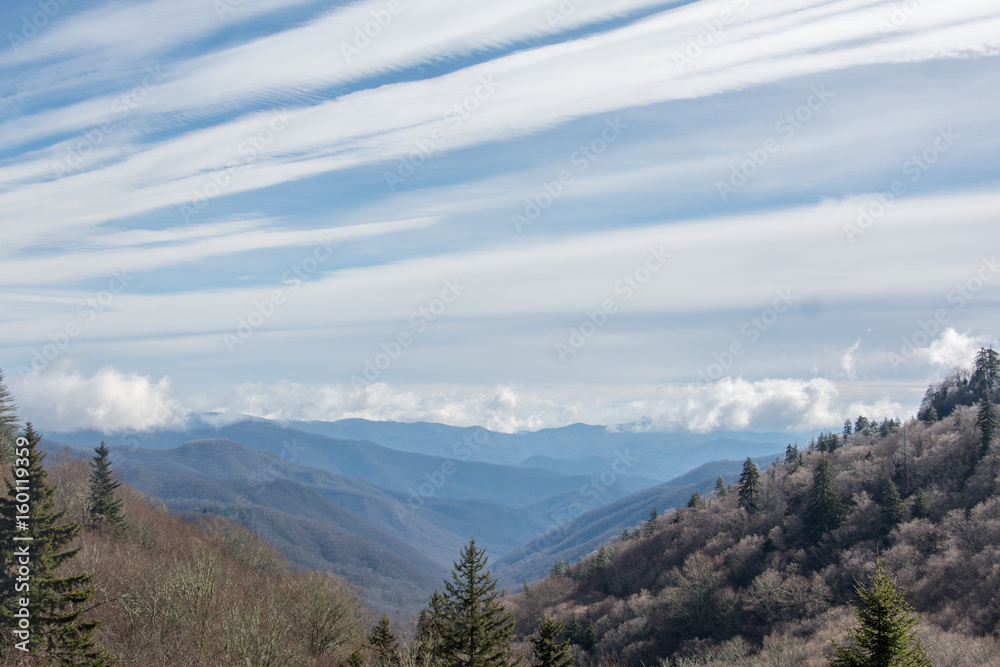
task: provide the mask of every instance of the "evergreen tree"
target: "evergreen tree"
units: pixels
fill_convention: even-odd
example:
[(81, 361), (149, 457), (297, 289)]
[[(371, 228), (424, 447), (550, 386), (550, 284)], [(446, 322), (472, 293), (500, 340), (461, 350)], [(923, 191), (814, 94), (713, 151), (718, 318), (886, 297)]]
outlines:
[(901, 521), (903, 510), (903, 503), (895, 483), (889, 478), (884, 478), (878, 487), (877, 500), (880, 506), (880, 519), (882, 532), (887, 534)]
[(504, 607), (496, 590), (496, 582), (486, 568), (487, 558), (484, 551), (477, 549), (473, 539), (462, 552), (460, 561), (454, 564), (451, 581), (445, 581), (445, 593), (431, 596), (431, 611), (438, 637), (434, 653), (445, 667), (491, 667), (509, 664), (511, 660), (509, 643), (514, 627), (514, 617)]
[(1000, 384), (1000, 356), (992, 347), (988, 349), (982, 347), (975, 358), (974, 370), (969, 382), (969, 387), (975, 399), (981, 400), (986, 397), (992, 398), (996, 389)]
[(562, 559), (560, 557), (554, 564), (551, 570), (551, 576), (555, 577), (559, 577), (564, 575), (565, 571), (565, 567)]
[(803, 517), (809, 535), (815, 542), (825, 533), (838, 527), (843, 520), (845, 514), (842, 501), (836, 489), (834, 472), (829, 457), (825, 455), (821, 457), (813, 473), (813, 480)]
[(12, 396), (4, 383), (4, 375), (0, 369), (0, 465), (10, 465), (13, 461), (14, 443), (20, 429), (16, 412), (16, 407)]
[(593, 619), (590, 619), (586, 628), (582, 630), (579, 645), (586, 651), (592, 651), (598, 642), (598, 638), (595, 625)]
[(717, 498), (725, 498), (728, 496), (728, 492), (727, 487), (723, 478), (721, 474), (717, 477), (714, 492)]
[(939, 419), (938, 413), (935, 406), (931, 405), (923, 412), (922, 419), (925, 423), (930, 424), (936, 423)]
[(649, 518), (644, 527), (643, 533), (647, 536), (652, 534), (653, 530), (658, 519), (659, 515), (658, 509), (655, 506), (650, 513)]
[(384, 613), (368, 638), (376, 665), (383, 667), (397, 666), (402, 664), (400, 649), (396, 638), (391, 630), (388, 616)]
[(981, 440), (978, 454), (978, 458), (985, 456), (993, 440), (997, 436), (998, 422), (997, 408), (989, 396), (984, 396), (981, 400), (977, 415), (977, 423), (981, 432)]
[(893, 578), (887, 574), (881, 561), (877, 560), (875, 572), (870, 575), (867, 586), (858, 583), (856, 590), (859, 599), (852, 604), (858, 624), (848, 632), (848, 646), (842, 646), (834, 641), (836, 653), (830, 664), (846, 667), (932, 667), (932, 663), (916, 636), (914, 628), (917, 620), (905, 599), (905, 590), (897, 586)]
[(120, 482), (113, 479), (110, 468), (109, 451), (103, 440), (99, 447), (95, 448), (96, 454), (91, 461), (90, 490), (87, 506), (91, 522), (95, 525), (106, 526), (114, 528), (120, 527), (123, 523), (122, 508), (123, 500), (115, 498), (114, 491), (120, 486)]
[(534, 651), (534, 659), (533, 666), (538, 667), (571, 667), (574, 661), (568, 650), (570, 642), (566, 640), (559, 642), (559, 638), (563, 631), (563, 623), (554, 620), (548, 616), (544, 616), (536, 634), (530, 638)]
[(850, 420), (846, 419), (843, 426), (842, 435), (845, 442), (853, 433), (852, 424)]
[[(42, 462), (45, 455), (37, 448), (41, 437), (28, 422), (22, 439), (16, 439), (14, 484), (7, 480), (7, 496), (0, 499), (0, 593), (3, 597), (0, 609), (0, 634), (7, 638), (16, 637), (29, 643), (25, 646), (33, 653), (44, 654), (59, 665), (83, 665), (99, 667), (110, 664), (107, 657), (94, 644), (92, 633), (100, 621), (81, 622), (82, 605), (94, 596), (94, 588), (88, 585), (92, 577), (86, 573), (61, 577), (56, 574), (57, 569), (76, 555), (80, 548), (66, 548), (80, 532), (79, 523), (61, 523), (64, 513), (55, 509), (54, 490), (47, 482)], [(14, 617), (15, 603), (22, 597), (29, 600), (30, 639), (18, 635), (18, 618)], [(30, 588), (15, 592), (18, 574), (18, 563), (26, 549), (30, 564), (30, 578), (26, 583)], [(18, 492), (29, 495), (27, 503), (17, 501)], [(24, 469), (27, 475), (17, 474)]]
[(749, 513), (755, 513), (759, 508), (762, 482), (760, 478), (759, 469), (749, 456), (744, 462), (742, 472), (738, 482), (739, 489), (738, 494), (738, 502), (739, 506), (744, 508)]
[(705, 507), (705, 502), (699, 492), (695, 491), (690, 498), (687, 504), (688, 508), (696, 509)]
[(605, 568), (610, 562), (610, 557), (605, 546), (603, 544), (599, 549), (597, 554), (594, 560), (595, 570), (599, 572)]
[(580, 645), (581, 641), (582, 628), (575, 614), (572, 614), (569, 621), (565, 625), (564, 638), (572, 644)]
[(799, 468), (803, 461), (802, 453), (796, 444), (794, 445), (790, 444), (786, 446), (784, 462), (793, 472)]
[(924, 519), (930, 517), (931, 509), (925, 493), (922, 488), (918, 488), (914, 494), (914, 498), (911, 513), (912, 517), (916, 519)]

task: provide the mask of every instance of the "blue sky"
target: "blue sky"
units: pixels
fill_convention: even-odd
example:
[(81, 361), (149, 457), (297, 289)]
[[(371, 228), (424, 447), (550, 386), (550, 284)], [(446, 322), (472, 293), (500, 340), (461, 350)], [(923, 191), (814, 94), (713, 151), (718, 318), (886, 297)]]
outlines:
[(845, 417), (910, 415), (930, 382), (996, 340), (1000, 195), (1000, 10), (993, 1), (737, 0), (682, 2), (567, 0), (318, 2), (286, 0), (162, 0), (123, 2), (6, 2), (0, 10), (5, 39), (0, 47), (0, 365), (25, 417), (45, 428), (150, 429), (204, 410), (279, 418), (428, 420), (512, 430), (650, 418), (655, 429), (816, 429), (837, 426)]

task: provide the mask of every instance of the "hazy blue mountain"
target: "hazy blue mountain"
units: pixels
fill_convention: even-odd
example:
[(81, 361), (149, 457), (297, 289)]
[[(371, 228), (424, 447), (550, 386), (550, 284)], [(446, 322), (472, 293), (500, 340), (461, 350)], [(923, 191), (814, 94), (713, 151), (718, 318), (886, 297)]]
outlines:
[[(599, 507), (595, 507), (577, 515), (565, 514), (553, 517), (545, 532), (523, 546), (507, 554), (495, 562), (494, 569), (501, 581), (508, 586), (527, 580), (534, 581), (544, 577), (559, 558), (568, 563), (577, 560), (596, 549), (602, 544), (620, 535), (625, 528), (633, 529), (647, 519), (653, 506), (661, 510), (684, 506), (695, 491), (707, 497), (712, 491), (720, 473), (729, 485), (737, 480), (742, 468), (742, 461), (729, 460), (706, 463), (666, 483), (652, 487)], [(761, 468), (774, 459), (774, 455), (760, 457)]]
[[(472, 460), (512, 465), (520, 464), (572, 474), (591, 474), (611, 464), (617, 453), (627, 451), (641, 459), (642, 477), (663, 482), (709, 461), (750, 456), (758, 457), (776, 451), (783, 451), (786, 445), (799, 439), (804, 443), (809, 434), (730, 432), (692, 433), (688, 432), (664, 433), (648, 431), (649, 423), (623, 424), (608, 427), (578, 423), (562, 427), (510, 434), (489, 431), (480, 427), (457, 427), (427, 423), (374, 422), (360, 419), (346, 419), (333, 422), (287, 422), (293, 428), (339, 438), (363, 439), (396, 449), (440, 456), (455, 456), (459, 452), (469, 452)], [(588, 462), (579, 466), (563, 462)]]

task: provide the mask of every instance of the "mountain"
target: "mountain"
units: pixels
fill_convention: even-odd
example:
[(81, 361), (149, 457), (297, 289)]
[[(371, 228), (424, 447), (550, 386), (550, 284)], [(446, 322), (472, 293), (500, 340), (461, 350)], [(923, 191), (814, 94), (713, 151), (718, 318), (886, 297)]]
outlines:
[[(684, 506), (696, 490), (704, 496), (708, 496), (720, 474), (729, 485), (738, 478), (744, 462), (732, 460), (707, 463), (666, 483), (636, 493), (573, 517), (570, 513), (554, 514), (545, 534), (540, 536), (500, 558), (494, 565), (495, 574), (508, 585), (526, 580), (535, 581), (547, 575), (556, 561), (571, 562), (591, 553), (602, 544), (620, 535), (623, 530), (634, 528), (646, 520), (654, 507), (663, 510)], [(762, 459), (772, 460), (773, 456)]]
[[(365, 440), (398, 450), (447, 457), (467, 455), (473, 460), (508, 465), (527, 465), (572, 474), (589, 474), (611, 464), (619, 452), (627, 451), (642, 461), (641, 477), (664, 482), (709, 461), (762, 456), (771, 452), (783, 451), (786, 445), (798, 439), (804, 442), (811, 436), (805, 433), (763, 433), (719, 431), (707, 433), (680, 432), (668, 433), (650, 431), (648, 421), (609, 427), (578, 423), (562, 427), (515, 433), (499, 433), (479, 427), (458, 427), (428, 423), (375, 422), (361, 419), (347, 419), (332, 422), (308, 421), (286, 422), (288, 427), (338, 438)], [(577, 467), (574, 462), (589, 461), (584, 467)]]

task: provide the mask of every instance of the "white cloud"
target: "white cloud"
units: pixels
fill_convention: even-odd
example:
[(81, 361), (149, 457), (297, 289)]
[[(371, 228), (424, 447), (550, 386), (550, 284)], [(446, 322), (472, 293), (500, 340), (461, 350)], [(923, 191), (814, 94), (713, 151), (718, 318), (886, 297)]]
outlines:
[(860, 346), (863, 336), (859, 336), (858, 338), (852, 346), (846, 350), (841, 360), (841, 366), (848, 378), (852, 379), (856, 377), (855, 357), (853, 356)]
[(948, 327), (941, 335), (928, 346), (916, 348), (915, 357), (921, 359), (942, 369), (949, 369), (956, 366), (965, 367), (970, 367), (973, 363), (977, 351), (982, 347), (990, 343), (992, 338), (988, 335), (972, 335), (958, 332), (952, 327)]
[(134, 373), (124, 373), (112, 367), (104, 367), (90, 377), (85, 377), (65, 364), (55, 364), (49, 371), (23, 378), (10, 377), (10, 390), (16, 398), (20, 416), (26, 421), (30, 421), (41, 430), (69, 431), (91, 429), (111, 432), (142, 431), (181, 424), (187, 414), (172, 394), (170, 378), (166, 377), (154, 381), (149, 377)]

